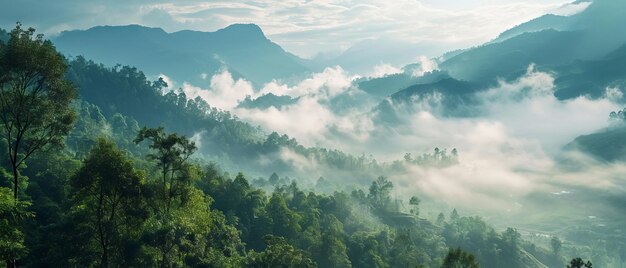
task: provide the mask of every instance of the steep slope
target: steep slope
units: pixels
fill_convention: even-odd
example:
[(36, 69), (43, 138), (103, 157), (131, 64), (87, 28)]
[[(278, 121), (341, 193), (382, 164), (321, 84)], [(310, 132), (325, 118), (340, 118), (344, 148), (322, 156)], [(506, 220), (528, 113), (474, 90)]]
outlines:
[(159, 28), (150, 28), (136, 25), (122, 26), (101, 26), (82, 31), (74, 31), (64, 32), (53, 40), (61, 52), (75, 56), (82, 55), (108, 65), (120, 64), (137, 66), (149, 75), (165, 74), (180, 82), (186, 81), (196, 84), (205, 85), (209, 83), (208, 78), (223, 67), (226, 67), (237, 76), (243, 76), (255, 83), (260, 84), (276, 79), (285, 79), (305, 73), (309, 70), (300, 63), (301, 59), (284, 51), (281, 47), (267, 39), (259, 27), (252, 24), (236, 24), (214, 32), (182, 31), (169, 34)]
[(591, 60), (600, 58), (626, 43), (626, 36), (621, 28), (626, 22), (626, 3), (622, 1), (606, 0), (596, 0), (583, 12), (567, 17), (547, 15), (513, 28), (503, 33), (500, 38), (501, 42), (494, 42), (466, 51), (447, 60), (440, 65), (441, 69), (449, 72), (451, 76), (464, 80), (479, 82), (492, 81), (498, 77), (504, 77), (525, 67), (532, 62), (541, 65), (562, 65), (570, 63), (576, 60)]
[(409, 99), (415, 96), (426, 95), (424, 94), (440, 93), (451, 96), (455, 95), (460, 96), (475, 92), (478, 88), (475, 84), (450, 78), (446, 78), (439, 81), (432, 83), (415, 85), (402, 90), (395, 93), (391, 96), (392, 99), (400, 101)]
[(499, 43), (490, 44), (467, 51), (449, 59), (440, 65), (441, 69), (447, 71), (451, 76), (459, 79), (482, 83), (488, 83), (500, 77), (504, 77), (512, 73), (524, 70), (532, 63), (543, 65), (565, 64), (577, 58), (573, 55), (579, 55), (580, 48), (571, 45), (584, 38), (581, 32), (561, 32), (553, 30), (546, 30), (540, 32), (526, 33)]
[(386, 97), (413, 85), (422, 84), (433, 83), (449, 77), (446, 73), (436, 71), (428, 73), (418, 77), (414, 76), (410, 73), (405, 71), (406, 72), (386, 76), (379, 78), (362, 80), (357, 82), (360, 89), (372, 95), (380, 97)]
[(505, 40), (519, 35), (524, 33), (533, 32), (537, 32), (550, 29), (562, 31), (563, 30), (569, 30), (569, 26), (571, 21), (571, 17), (551, 14), (547, 14), (542, 16), (521, 24), (503, 32), (492, 42), (500, 42)]
[(564, 147), (567, 149), (577, 149), (594, 157), (599, 160), (609, 162), (626, 160), (626, 126), (606, 129), (596, 133), (580, 136)]
[(414, 113), (426, 109), (443, 116), (465, 117), (474, 115), (475, 112), (471, 110), (472, 104), (477, 104), (479, 100), (475, 97), (474, 93), (482, 87), (473, 83), (458, 80), (451, 78), (444, 78), (435, 82), (414, 85), (399, 91), (382, 101), (379, 105), (375, 107), (377, 123), (385, 125), (393, 125), (400, 122), (400, 117), (405, 113)]
[(572, 98), (583, 95), (587, 95), (595, 98), (604, 96), (607, 87), (612, 87), (619, 88), (626, 85), (626, 44), (620, 48), (610, 53), (601, 59), (590, 61), (578, 61), (572, 64), (567, 65), (554, 68), (558, 75), (555, 81), (557, 88), (555, 96), (561, 99), (565, 99)]

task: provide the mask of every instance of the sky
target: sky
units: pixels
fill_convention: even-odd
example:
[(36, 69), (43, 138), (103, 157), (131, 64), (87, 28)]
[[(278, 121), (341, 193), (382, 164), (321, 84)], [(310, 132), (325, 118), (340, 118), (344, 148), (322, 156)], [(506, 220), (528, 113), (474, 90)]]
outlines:
[(51, 37), (64, 30), (85, 29), (99, 25), (118, 25), (137, 24), (162, 28), (169, 32), (187, 29), (205, 31), (214, 31), (234, 23), (257, 23), (269, 38), (290, 52), (308, 59), (322, 53), (338, 53), (364, 40), (391, 40), (408, 44), (425, 45), (438, 48), (423, 54), (430, 56), (450, 50), (477, 45), (495, 38), (502, 31), (546, 13), (569, 14), (581, 9), (584, 5), (572, 6), (565, 0), (369, 0), (284, 0), (200, 1), (182, 0), (178, 1), (146, 0), (88, 0), (84, 1), (68, 0), (47, 1), (41, 0), (0, 0), (0, 28), (12, 28), (17, 20), (28, 26), (32, 26)]

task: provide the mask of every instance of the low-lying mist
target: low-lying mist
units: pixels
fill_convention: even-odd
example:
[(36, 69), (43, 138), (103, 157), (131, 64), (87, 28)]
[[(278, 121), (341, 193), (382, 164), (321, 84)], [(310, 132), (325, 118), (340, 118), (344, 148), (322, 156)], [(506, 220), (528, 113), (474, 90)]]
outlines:
[[(316, 146), (340, 150), (355, 155), (370, 155), (379, 163), (400, 160), (407, 153), (417, 156), (437, 148), (451, 150), (455, 148), (459, 151), (458, 164), (441, 167), (398, 161), (403, 167), (392, 174), (369, 174), (373, 176), (386, 175), (397, 187), (397, 194), (405, 196), (418, 195), (427, 200), (436, 200), (444, 205), (481, 213), (485, 216), (514, 217), (518, 224), (531, 223), (540, 215), (575, 215), (581, 219), (611, 210), (613, 204), (623, 204), (618, 197), (626, 192), (621, 174), (626, 170), (626, 165), (620, 163), (606, 164), (575, 150), (563, 150), (564, 146), (580, 135), (592, 133), (609, 126), (608, 115), (612, 111), (621, 109), (623, 95), (621, 89), (609, 88), (605, 97), (593, 99), (583, 96), (574, 99), (560, 100), (554, 96), (556, 74), (537, 70), (531, 64), (525, 74), (514, 80), (501, 80), (497, 86), (475, 92), (472, 97), (478, 101), (449, 107), (443, 101), (447, 96), (436, 92), (413, 97), (409, 100), (385, 99), (387, 109), (381, 109), (377, 99), (360, 90), (353, 81), (357, 78), (339, 67), (329, 68), (291, 86), (274, 80), (260, 88), (254, 88), (251, 83), (241, 79), (234, 79), (226, 69), (210, 78), (211, 88), (204, 89), (185, 83), (180, 86), (189, 98), (201, 97), (216, 107), (230, 111), (241, 119), (266, 130), (289, 135), (305, 146)], [(285, 148), (275, 157), (292, 164), (302, 177), (316, 180), (320, 175), (332, 180), (333, 175), (350, 176), (327, 168)], [(252, 101), (268, 94), (288, 96), (291, 101), (267, 107), (253, 107), (240, 105), (247, 98)], [(452, 115), (444, 112), (447, 108), (462, 112)], [(384, 120), (393, 112), (393, 121)], [(521, 217), (535, 212), (536, 217)]]

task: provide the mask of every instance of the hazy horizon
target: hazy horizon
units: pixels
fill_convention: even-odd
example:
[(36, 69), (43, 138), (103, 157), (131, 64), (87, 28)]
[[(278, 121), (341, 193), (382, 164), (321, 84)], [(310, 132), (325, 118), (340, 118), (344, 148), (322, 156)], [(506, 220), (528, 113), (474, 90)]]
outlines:
[(215, 31), (232, 24), (243, 23), (253, 23), (259, 25), (270, 39), (292, 53), (304, 58), (311, 58), (321, 54), (338, 54), (363, 41), (380, 39), (421, 47), (430, 47), (422, 55), (430, 57), (438, 56), (447, 51), (475, 46), (491, 40), (500, 33), (514, 26), (545, 14), (572, 14), (586, 8), (586, 3), (573, 5), (567, 0), (532, 1), (510, 0), (458, 1), (430, 1), (408, 0), (390, 2), (374, 0), (368, 2), (356, 1), (330, 1), (326, 3), (309, 2), (304, 4), (286, 1), (213, 1), (205, 2), (183, 1), (172, 2), (164, 1), (103, 2), (95, 1), (40, 3), (35, 0), (19, 1), (2, 0), (0, 4), (5, 6), (0, 12), (0, 28), (11, 29), (17, 20), (26, 23), (51, 37), (68, 30), (82, 30), (101, 25), (123, 25), (134, 24), (162, 28), (169, 33), (184, 30)]

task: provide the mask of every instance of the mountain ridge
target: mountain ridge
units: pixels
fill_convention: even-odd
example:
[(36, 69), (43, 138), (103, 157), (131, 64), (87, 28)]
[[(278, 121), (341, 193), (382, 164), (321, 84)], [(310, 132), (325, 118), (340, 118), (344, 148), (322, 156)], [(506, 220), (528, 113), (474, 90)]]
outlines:
[(302, 59), (286, 51), (266, 37), (260, 27), (254, 24), (234, 24), (214, 32), (207, 32), (186, 30), (168, 33), (162, 29), (136, 25), (119, 26), (98, 26), (85, 30), (64, 31), (53, 40), (61, 52), (75, 56), (81, 55), (109, 65), (119, 64), (135, 66), (154, 76), (164, 74), (181, 83), (186, 81), (198, 86), (208, 86), (210, 81), (206, 78), (226, 68), (237, 78), (244, 77), (259, 86), (274, 79), (287, 79), (307, 73), (310, 70), (301, 63)]

